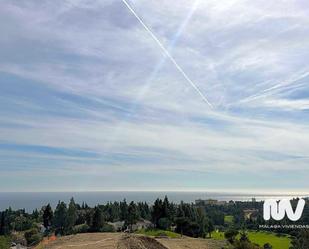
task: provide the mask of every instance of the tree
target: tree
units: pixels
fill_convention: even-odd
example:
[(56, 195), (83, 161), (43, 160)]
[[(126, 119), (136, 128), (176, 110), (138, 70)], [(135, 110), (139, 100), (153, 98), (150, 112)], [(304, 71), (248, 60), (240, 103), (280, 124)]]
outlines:
[(51, 207), (49, 203), (44, 209), (43, 214), (43, 224), (46, 230), (49, 230), (50, 226), (51, 228), (53, 217), (53, 212)]
[(125, 199), (121, 202), (120, 203), (120, 220), (125, 220), (128, 214), (128, 206), (126, 201)]
[(198, 208), (197, 211), (197, 223), (198, 223), (200, 228), (198, 237), (202, 237), (205, 238), (209, 232), (210, 231), (209, 224), (210, 226), (210, 221), (207, 217), (205, 213), (205, 210), (201, 208)]
[(188, 223), (188, 219), (185, 217), (178, 217), (180, 218), (176, 218), (175, 222), (176, 224), (176, 228), (175, 230), (176, 232), (181, 234), (182, 237), (184, 235), (185, 227), (186, 227)]
[(207, 230), (208, 233), (210, 238), (212, 237), (212, 233), (214, 230), (214, 226), (211, 220), (209, 220)]
[(245, 242), (250, 242), (250, 241), (247, 234), (245, 230), (243, 230), (240, 234), (240, 239), (238, 240)]
[(133, 201), (129, 204), (128, 209), (128, 214), (125, 220), (125, 225), (129, 226), (130, 230), (131, 231), (132, 231), (132, 227), (134, 223), (135, 225), (139, 217), (138, 215), (137, 208), (136, 204)]
[(98, 206), (97, 205), (94, 209), (93, 217), (92, 222), (91, 231), (96, 232), (100, 231), (104, 225), (104, 218), (103, 213), (100, 207)]
[(273, 248), (271, 244), (267, 243), (265, 245), (264, 243), (263, 249), (272, 249)]
[(148, 205), (145, 201), (144, 203), (142, 202), (143, 203), (138, 203), (138, 207), (141, 218), (148, 220), (152, 219), (151, 218), (151, 213)]
[(54, 215), (53, 224), (56, 230), (56, 233), (61, 233), (59, 234), (63, 235), (66, 233), (67, 223), (67, 207), (65, 203), (59, 201), (59, 202), (55, 210)]
[(68, 231), (72, 231), (73, 228), (76, 223), (78, 217), (77, 214), (77, 208), (73, 198), (71, 198), (67, 212), (67, 227)]
[(235, 229), (230, 229), (226, 231), (224, 235), (227, 240), (232, 244), (236, 241), (236, 236), (237, 236), (239, 232)]
[(158, 223), (160, 218), (162, 218), (162, 214), (163, 204), (161, 199), (156, 199), (155, 203), (154, 203), (151, 215), (152, 217), (152, 221), (154, 225), (155, 225), (158, 229), (159, 225)]
[(165, 197), (162, 204), (162, 217), (169, 219), (171, 218), (170, 215), (170, 204), (168, 199), (166, 195)]
[(289, 248), (292, 249), (308, 249), (309, 247), (309, 230), (305, 229), (306, 230), (301, 230), (297, 236), (297, 237), (294, 238), (291, 243), (293, 245)]
[(10, 233), (10, 221), (9, 212), (7, 209), (6, 211), (0, 212), (0, 235), (9, 235)]
[(24, 231), (30, 229), (33, 225), (33, 221), (27, 217), (26, 217), (23, 215), (19, 215), (14, 218), (14, 222), (11, 224), (13, 229), (17, 231)]
[(36, 209), (32, 212), (32, 215), (31, 215), (33, 219), (37, 222), (39, 221), (40, 215), (39, 211)]
[(169, 230), (171, 226), (171, 222), (168, 218), (164, 217), (165, 218), (160, 218), (158, 221), (158, 227), (161, 229), (165, 230)]
[(261, 249), (261, 247), (259, 247), (259, 246), (248, 241), (244, 241), (236, 240), (233, 245), (233, 249)]

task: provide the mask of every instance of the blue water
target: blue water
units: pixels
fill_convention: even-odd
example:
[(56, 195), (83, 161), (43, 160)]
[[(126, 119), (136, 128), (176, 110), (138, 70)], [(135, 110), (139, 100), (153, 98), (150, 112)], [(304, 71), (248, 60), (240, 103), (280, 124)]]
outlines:
[(176, 203), (182, 201), (190, 203), (198, 199), (209, 199), (209, 198), (226, 201), (235, 200), (233, 201), (240, 200), (242, 201), (249, 200), (254, 197), (258, 200), (262, 200), (266, 198), (272, 198), (275, 196), (265, 195), (260, 195), (219, 193), (195, 192), (28, 192), (24, 193), (0, 192), (0, 211), (10, 207), (13, 209), (19, 209), (23, 208), (30, 212), (33, 210), (49, 203), (54, 207), (56, 206), (59, 200), (64, 201), (68, 203), (71, 197), (74, 197), (75, 201), (78, 203), (86, 202), (89, 206), (93, 206), (97, 204), (104, 204), (110, 201), (121, 201), (125, 198), (128, 202), (133, 201), (137, 202), (141, 201), (150, 203), (154, 202), (156, 198), (163, 198), (166, 194), (170, 200)]

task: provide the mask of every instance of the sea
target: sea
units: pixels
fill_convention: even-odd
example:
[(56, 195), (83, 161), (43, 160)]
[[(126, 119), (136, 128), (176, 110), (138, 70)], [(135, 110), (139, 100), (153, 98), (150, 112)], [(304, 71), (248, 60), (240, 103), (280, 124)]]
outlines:
[(175, 203), (179, 203), (183, 201), (187, 203), (191, 203), (199, 199), (215, 199), (221, 201), (249, 201), (253, 198), (258, 201), (268, 198), (282, 199), (283, 198), (292, 198), (293, 196), (282, 195), (256, 194), (219, 193), (209, 192), (163, 192), (121, 191), (104, 191), (100, 192), (0, 192), (0, 211), (4, 210), (10, 207), (14, 210), (20, 209), (24, 209), (28, 212), (31, 212), (35, 209), (39, 209), (43, 206), (49, 203), (54, 209), (59, 201), (63, 201), (67, 203), (73, 197), (76, 203), (82, 204), (84, 202), (90, 206), (94, 206), (98, 204), (105, 204), (108, 202), (121, 201), (125, 199), (128, 202), (132, 201), (139, 202), (146, 202), (151, 204), (158, 198), (163, 198), (167, 196), (169, 200)]

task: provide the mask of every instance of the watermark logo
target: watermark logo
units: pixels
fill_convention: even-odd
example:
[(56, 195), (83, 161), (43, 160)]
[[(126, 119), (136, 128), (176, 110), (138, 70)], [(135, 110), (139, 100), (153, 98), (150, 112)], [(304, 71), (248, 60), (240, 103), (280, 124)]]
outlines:
[(272, 199), (268, 199), (270, 200), (265, 200), (263, 210), (263, 214), (264, 220), (268, 221), (272, 218), (277, 221), (283, 220), (286, 215), (290, 221), (297, 221), (301, 218), (305, 205), (305, 200), (301, 199), (300, 198), (298, 202), (295, 211), (294, 211), (292, 206), (290, 200), (286, 199), (283, 199), (279, 201)]

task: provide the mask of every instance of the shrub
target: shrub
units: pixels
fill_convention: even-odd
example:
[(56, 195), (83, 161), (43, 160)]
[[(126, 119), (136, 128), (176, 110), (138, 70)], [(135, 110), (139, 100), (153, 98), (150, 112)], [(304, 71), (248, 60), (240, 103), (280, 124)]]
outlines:
[(115, 230), (113, 226), (106, 223), (105, 223), (100, 230), (100, 232), (115, 232)]
[(236, 238), (236, 237), (239, 233), (237, 230), (233, 229), (228, 229), (230, 230), (226, 231), (224, 235), (227, 240), (232, 244), (235, 242)]
[(82, 233), (87, 233), (89, 231), (90, 227), (86, 224), (80, 224), (82, 225), (78, 225), (74, 226), (72, 230), (73, 234)]
[(272, 244), (267, 243), (265, 245), (264, 243), (263, 249), (271, 249), (274, 248), (270, 245)]
[(33, 228), (34, 229), (31, 229), (25, 232), (25, 238), (27, 242), (28, 247), (30, 244), (31, 246), (34, 245), (38, 244), (42, 239), (42, 236), (37, 229)]
[(160, 218), (158, 222), (158, 227), (161, 229), (165, 230), (169, 230), (169, 229), (171, 225), (171, 223), (169, 219), (167, 218)]
[(9, 249), (10, 247), (10, 242), (9, 238), (4, 236), (0, 236), (0, 249)]

